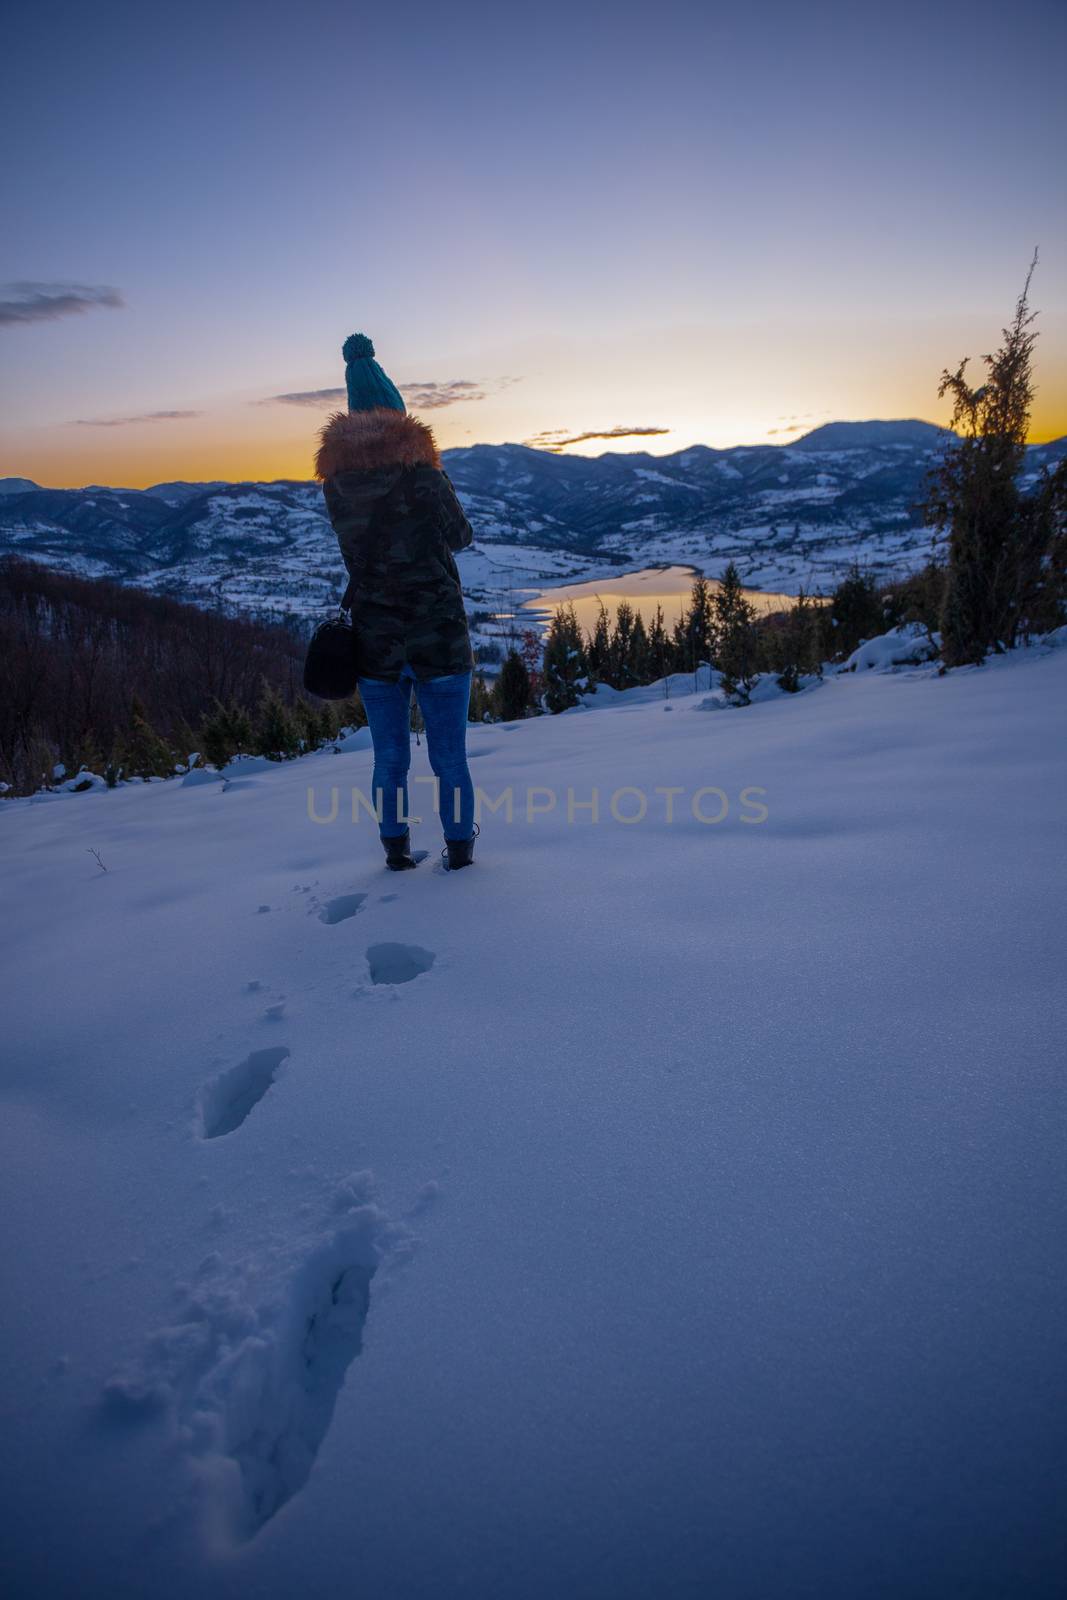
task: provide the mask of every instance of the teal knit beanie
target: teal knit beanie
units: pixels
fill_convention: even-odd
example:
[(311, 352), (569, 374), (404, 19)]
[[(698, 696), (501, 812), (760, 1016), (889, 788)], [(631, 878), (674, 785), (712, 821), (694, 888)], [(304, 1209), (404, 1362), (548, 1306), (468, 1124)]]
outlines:
[(404, 412), (406, 408), (399, 392), (374, 358), (374, 347), (371, 339), (362, 334), (353, 334), (346, 339), (342, 351), (346, 366), (347, 399), (349, 413), (385, 407)]

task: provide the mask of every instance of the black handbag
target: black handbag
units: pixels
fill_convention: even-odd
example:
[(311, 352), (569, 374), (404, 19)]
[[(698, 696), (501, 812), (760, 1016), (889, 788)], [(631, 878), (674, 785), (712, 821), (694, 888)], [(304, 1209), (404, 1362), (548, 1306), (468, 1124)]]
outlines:
[(352, 586), (350, 582), (336, 615), (317, 625), (309, 643), (304, 664), (303, 683), (308, 693), (327, 700), (345, 700), (353, 695), (357, 686), (357, 669), (354, 630), (349, 609)]

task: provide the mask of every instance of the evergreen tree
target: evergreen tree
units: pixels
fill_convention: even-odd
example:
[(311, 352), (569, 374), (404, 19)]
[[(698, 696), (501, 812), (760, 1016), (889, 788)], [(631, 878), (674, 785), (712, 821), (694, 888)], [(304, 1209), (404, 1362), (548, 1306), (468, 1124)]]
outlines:
[(318, 730), (317, 734), (316, 747), (320, 747), (333, 741), (337, 731), (336, 714), (333, 703), (323, 700), (319, 705), (317, 709)]
[(830, 620), (832, 652), (836, 658), (843, 658), (851, 654), (860, 644), (882, 632), (885, 625), (883, 605), (873, 578), (855, 562), (834, 591), (830, 608)]
[(1067, 460), (1061, 460), (1055, 472), (1050, 474), (1046, 469), (1035, 491), (1020, 498), (1014, 550), (1016, 577), (1016, 598), (1012, 608), (1011, 643), (1060, 626), (1064, 620), (1064, 602), (1067, 597)]
[(300, 743), (305, 751), (310, 751), (317, 749), (322, 740), (322, 725), (317, 706), (300, 696), (294, 703), (292, 715)]
[(800, 587), (795, 605), (787, 613), (784, 624), (768, 635), (767, 654), (770, 666), (776, 672), (779, 685), (788, 692), (798, 692), (802, 676), (821, 675), (821, 637), (819, 609)]
[(495, 686), (495, 696), (498, 715), (503, 721), (512, 721), (525, 717), (530, 695), (530, 682), (526, 666), (520, 654), (513, 648), (508, 651)]
[(887, 627), (898, 627), (905, 624), (920, 624), (930, 638), (939, 629), (947, 569), (942, 563), (932, 559), (920, 571), (886, 586), (881, 595), (884, 612), (884, 622)]
[(662, 607), (657, 605), (656, 612), (648, 631), (647, 648), (647, 670), (650, 676), (648, 681), (655, 681), (665, 677), (671, 668), (671, 643), (665, 628)]
[(105, 765), (100, 749), (91, 734), (85, 734), (79, 741), (75, 748), (71, 759), (67, 764), (68, 770), (72, 775), (84, 770), (101, 773)]
[(1023, 617), (1032, 599), (1042, 559), (1034, 560), (1034, 542), (1042, 531), (1030, 508), (1023, 510), (1017, 479), (1025, 454), (1033, 393), (1032, 358), (1037, 335), (1031, 328), (1036, 314), (1029, 311), (1028, 294), (1037, 259), (1035, 252), (1011, 325), (1003, 330), (1003, 343), (995, 353), (984, 355), (985, 381), (973, 389), (965, 378), (966, 358), (954, 372), (943, 371), (938, 396), (951, 395), (954, 402), (952, 428), (959, 437), (946, 452), (926, 509), (935, 527), (948, 531), (948, 571), (941, 617), (942, 653), (946, 667), (981, 662), (988, 651), (1005, 649), (1015, 642)]
[(235, 754), (246, 754), (252, 752), (255, 740), (255, 734), (252, 718), (242, 705), (232, 702), (227, 712), (229, 730), (233, 741)]
[(334, 722), (334, 738), (347, 729), (357, 729), (366, 725), (367, 719), (358, 688), (351, 697), (343, 702), (327, 703), (327, 709), (331, 712)]
[(197, 736), (184, 717), (180, 717), (172, 726), (170, 741), (180, 761), (184, 764), (190, 755), (197, 751)]
[(265, 682), (255, 724), (255, 753), (276, 760), (287, 759), (298, 753), (299, 739), (293, 718), (276, 690)]
[(751, 689), (756, 677), (756, 658), (757, 644), (754, 609), (745, 598), (739, 572), (732, 561), (727, 568), (715, 597), (715, 617), (717, 641), (716, 662), (721, 674), (722, 687), (727, 697), (742, 705), (749, 704)]
[(250, 752), (254, 742), (254, 734), (251, 720), (244, 709), (234, 704), (225, 706), (216, 700), (214, 710), (201, 728), (199, 736), (194, 742), (198, 744), (203, 757), (220, 771), (237, 754)]
[(688, 610), (685, 614), (682, 647), (684, 652), (682, 664), (684, 670), (695, 672), (701, 663), (713, 660), (717, 609), (713, 594), (707, 581), (702, 575), (698, 575), (693, 582)]
[(173, 772), (175, 763), (173, 754), (149, 722), (144, 706), (138, 697), (134, 696), (131, 702), (129, 730), (123, 743), (122, 762), (126, 776), (138, 776), (146, 779), (150, 776), (170, 776)]
[(589, 642), (587, 654), (589, 676), (593, 681), (610, 683), (610, 675), (612, 668), (610, 617), (602, 600), (599, 604), (595, 627)]
[(627, 669), (629, 682), (633, 684), (642, 684), (649, 681), (649, 641), (642, 615), (639, 610), (635, 615), (631, 637)]
[(484, 677), (479, 674), (473, 677), (468, 712), (468, 721), (481, 723), (494, 720), (493, 694)]
[(624, 600), (617, 606), (615, 623), (611, 639), (609, 684), (616, 689), (626, 688), (632, 680), (630, 674), (630, 661), (635, 612), (628, 602)]
[(1062, 459), (1052, 474), (1046, 471), (1029, 507), (1034, 526), (1029, 540), (1028, 575), (1022, 586), (1028, 597), (1026, 613), (1020, 618), (1020, 631), (1028, 634), (1049, 631), (1061, 625), (1064, 620), (1064, 604), (1067, 599), (1067, 459)]
[(219, 770), (226, 766), (236, 752), (231, 736), (227, 714), (224, 708), (216, 702), (216, 707), (212, 714), (206, 719), (200, 731), (198, 742), (201, 753), (205, 760)]
[(674, 670), (681, 672), (687, 670), (690, 664), (690, 655), (688, 622), (689, 614), (688, 607), (683, 606), (679, 616), (673, 626), (670, 642), (670, 651)]
[(549, 628), (545, 646), (543, 664), (544, 686), (543, 697), (545, 706), (550, 712), (557, 713), (578, 703), (578, 694), (587, 687), (587, 663), (581, 630), (572, 604), (557, 608)]

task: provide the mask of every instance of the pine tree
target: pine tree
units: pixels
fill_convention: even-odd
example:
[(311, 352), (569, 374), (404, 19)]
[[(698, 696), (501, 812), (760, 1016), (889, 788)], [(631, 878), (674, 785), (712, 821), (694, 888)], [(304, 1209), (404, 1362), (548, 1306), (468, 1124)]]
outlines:
[(785, 623), (768, 636), (767, 654), (772, 670), (776, 670), (778, 685), (788, 692), (797, 692), (803, 676), (821, 675), (821, 637), (819, 609), (810, 599), (801, 587), (794, 605), (787, 614)]
[(889, 627), (897, 627), (908, 624), (918, 624), (925, 630), (933, 646), (933, 635), (939, 629), (947, 569), (943, 564), (931, 559), (923, 569), (903, 579), (890, 583), (882, 592), (885, 625)]
[(1034, 561), (1033, 542), (1038, 531), (1030, 511), (1023, 508), (1017, 477), (1024, 460), (1034, 388), (1031, 362), (1037, 337), (1027, 299), (1038, 256), (1035, 252), (1011, 325), (1003, 330), (1003, 343), (995, 353), (985, 355), (986, 380), (975, 389), (967, 383), (965, 358), (954, 372), (943, 371), (938, 396), (953, 396), (952, 428), (959, 437), (946, 451), (926, 509), (935, 527), (949, 531), (948, 572), (941, 618), (942, 654), (946, 667), (981, 662), (988, 652), (1012, 646), (1031, 600), (1041, 557)]
[(335, 709), (331, 702), (323, 700), (317, 708), (317, 732), (316, 747), (331, 743), (336, 736), (337, 726)]
[(482, 674), (473, 676), (468, 711), (468, 721), (481, 723), (494, 720), (493, 695)]
[(701, 574), (693, 580), (689, 607), (685, 616), (684, 635), (684, 670), (695, 672), (701, 663), (709, 661), (713, 658), (717, 608), (709, 583)]
[(720, 671), (722, 687), (728, 698), (743, 706), (749, 703), (751, 689), (756, 677), (756, 657), (757, 645), (754, 609), (745, 598), (739, 572), (732, 561), (727, 568), (715, 597), (715, 615), (717, 642), (716, 663)]
[(175, 763), (173, 753), (151, 725), (142, 702), (135, 695), (131, 701), (129, 730), (123, 742), (122, 764), (126, 775), (145, 778), (152, 776), (170, 776), (173, 772)]
[(224, 708), (216, 702), (216, 708), (203, 724), (197, 741), (201, 752), (206, 761), (219, 770), (226, 766), (236, 752), (231, 737), (228, 719)]
[(342, 702), (326, 703), (334, 721), (334, 738), (348, 729), (359, 729), (367, 724), (366, 713), (358, 689), (350, 698)]
[(582, 634), (572, 604), (557, 608), (549, 628), (545, 646), (543, 666), (544, 682), (543, 700), (547, 710), (557, 713), (578, 703), (578, 695), (587, 687), (587, 664)]
[(588, 669), (590, 678), (597, 682), (609, 683), (612, 667), (610, 617), (602, 600), (598, 606), (597, 618), (593, 633), (589, 641), (587, 653)]
[(833, 653), (836, 658), (843, 658), (851, 654), (862, 643), (883, 631), (885, 624), (884, 612), (881, 599), (873, 577), (863, 571), (857, 563), (853, 563), (845, 577), (837, 586), (832, 597), (829, 615)]
[(254, 742), (254, 735), (251, 720), (242, 708), (233, 704), (225, 706), (216, 700), (213, 712), (203, 725), (195, 741), (205, 759), (220, 771), (237, 754), (250, 752)]
[(105, 764), (99, 748), (92, 735), (87, 733), (78, 741), (70, 761), (66, 763), (68, 770), (72, 775), (84, 770), (100, 774)]
[(298, 753), (299, 739), (293, 718), (277, 691), (265, 682), (258, 710), (255, 731), (255, 750), (257, 754), (276, 760), (287, 759)]
[(683, 606), (672, 630), (670, 642), (670, 648), (674, 669), (680, 672), (688, 669), (690, 660), (688, 622), (689, 614), (688, 607)]
[(632, 680), (630, 676), (630, 661), (634, 620), (633, 608), (624, 600), (617, 605), (615, 622), (610, 645), (610, 672), (608, 682), (616, 689), (626, 688)]
[(647, 669), (650, 675), (650, 681), (656, 681), (666, 676), (671, 667), (671, 644), (665, 628), (662, 607), (657, 605), (656, 612), (648, 631), (647, 658)]
[(197, 751), (197, 736), (183, 716), (172, 725), (170, 741), (180, 762), (184, 764), (190, 755)]
[(301, 745), (305, 751), (312, 751), (318, 748), (322, 740), (322, 725), (318, 708), (309, 701), (301, 697), (294, 702), (292, 715)]
[(1026, 569), (1021, 587), (1028, 599), (1025, 612), (1020, 619), (1020, 632), (1025, 635), (1050, 631), (1064, 622), (1064, 603), (1067, 598), (1067, 459), (1063, 459), (1053, 473), (1045, 472), (1035, 493), (1027, 504), (1026, 513), (1030, 520)]
[(233, 742), (235, 754), (246, 754), (252, 751), (255, 739), (255, 734), (252, 719), (244, 707), (232, 702), (227, 712), (229, 731)]
[(498, 715), (503, 721), (512, 721), (525, 717), (530, 695), (530, 685), (529, 676), (523, 659), (515, 649), (510, 649), (506, 656), (495, 686), (495, 696)]
[(649, 681), (649, 642), (642, 614), (638, 610), (634, 619), (627, 668), (629, 682), (633, 684), (642, 684)]

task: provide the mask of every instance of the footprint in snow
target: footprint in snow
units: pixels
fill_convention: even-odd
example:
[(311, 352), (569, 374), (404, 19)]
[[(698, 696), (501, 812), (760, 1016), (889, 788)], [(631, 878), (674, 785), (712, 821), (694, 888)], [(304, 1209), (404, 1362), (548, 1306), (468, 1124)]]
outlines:
[(294, 1272), (278, 1301), (272, 1296), (263, 1310), (245, 1301), (212, 1270), (190, 1290), (185, 1318), (151, 1336), (144, 1360), (118, 1370), (104, 1386), (104, 1413), (119, 1422), (142, 1420), (173, 1407), (197, 1455), (219, 1453), (233, 1468), (210, 1499), (213, 1520), (221, 1513), (240, 1542), (250, 1541), (307, 1482), (331, 1421), (348, 1369), (361, 1352), (373, 1279), (388, 1259), (402, 1260), (406, 1252), (404, 1229), (389, 1223), (372, 1201), (352, 1193), (339, 1208), (349, 1213), (339, 1227), (320, 1240)]
[[(306, 1483), (319, 1449), (329, 1429), (337, 1399), (352, 1361), (361, 1353), (364, 1327), (370, 1306), (370, 1286), (380, 1261), (373, 1210), (367, 1217), (342, 1230), (306, 1261), (290, 1286), (289, 1299), (269, 1362), (264, 1363), (252, 1340), (246, 1364), (266, 1369), (235, 1374), (227, 1418), (227, 1452), (239, 1467), (244, 1506), (238, 1534), (250, 1539)], [(246, 1389), (240, 1378), (250, 1379)]]
[(397, 985), (409, 982), (430, 969), (435, 959), (435, 953), (416, 945), (387, 942), (370, 946), (366, 953), (372, 984)]
[(328, 925), (335, 925), (351, 918), (359, 912), (367, 898), (366, 893), (354, 893), (336, 897), (324, 903), (319, 910), (319, 920)]
[(201, 1090), (199, 1103), (203, 1138), (212, 1139), (232, 1133), (239, 1127), (271, 1087), (279, 1069), (290, 1053), (288, 1047), (278, 1046), (251, 1052), (246, 1059), (208, 1082)]

